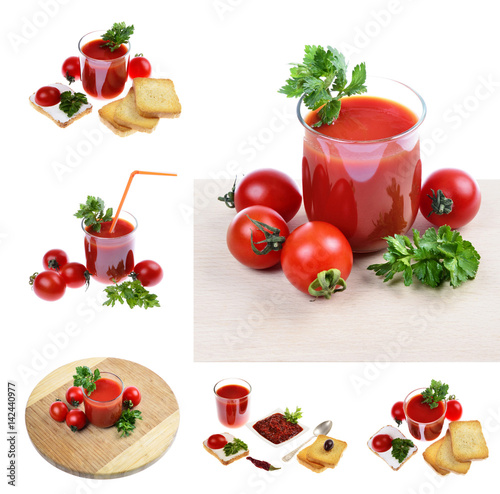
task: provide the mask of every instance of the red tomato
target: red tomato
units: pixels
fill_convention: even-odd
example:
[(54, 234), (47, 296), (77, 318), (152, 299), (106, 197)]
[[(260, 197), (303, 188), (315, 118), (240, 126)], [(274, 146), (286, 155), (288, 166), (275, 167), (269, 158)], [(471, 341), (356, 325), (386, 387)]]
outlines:
[(35, 98), (35, 102), (39, 105), (45, 107), (53, 106), (59, 104), (61, 100), (60, 92), (57, 88), (50, 86), (44, 86), (39, 89), (36, 93)]
[(143, 77), (148, 78), (151, 74), (151, 65), (149, 61), (141, 54), (137, 55), (129, 61), (128, 73), (130, 78)]
[(379, 434), (372, 439), (372, 446), (375, 451), (380, 452), (384, 452), (389, 450), (392, 446), (392, 437), (387, 434)]
[(141, 402), (141, 393), (135, 386), (130, 386), (124, 389), (122, 400), (123, 398), (123, 403), (126, 407), (130, 408), (135, 407)]
[(455, 421), (459, 420), (462, 416), (463, 411), (462, 406), (459, 401), (455, 399), (452, 399), (447, 401), (446, 417), (449, 421)]
[(73, 56), (66, 59), (63, 64), (62, 69), (62, 73), (64, 77), (68, 80), (70, 84), (76, 80), (80, 79), (80, 62), (79, 57)]
[(87, 420), (85, 413), (79, 409), (73, 409), (68, 412), (66, 419), (66, 424), (70, 427), (73, 432), (79, 431), (85, 427)]
[(68, 256), (63, 250), (59, 249), (51, 249), (44, 255), (42, 261), (44, 269), (47, 270), (51, 269), (58, 270), (63, 266), (68, 263)]
[(459, 228), (469, 223), (476, 215), (480, 207), (481, 199), (481, 194), (477, 183), (470, 175), (463, 171), (449, 168), (438, 170), (430, 175), (422, 187), (420, 198), (420, 211), (431, 223), (437, 226), (448, 225), (453, 229)]
[(210, 436), (207, 441), (207, 446), (212, 449), (220, 449), (224, 447), (227, 443), (228, 442), (223, 434), (215, 434), (211, 436)]
[(47, 301), (55, 301), (61, 298), (65, 292), (66, 286), (62, 278), (54, 271), (43, 271), (32, 276), (29, 283), (32, 284), (35, 294), (40, 298)]
[(50, 407), (49, 412), (52, 418), (58, 422), (62, 422), (65, 421), (68, 412), (68, 408), (66, 404), (59, 400), (56, 400), (56, 401), (52, 403)]
[(163, 273), (162, 269), (160, 265), (154, 261), (149, 260), (145, 260), (138, 263), (134, 268), (133, 274), (130, 275), (135, 279), (138, 279), (144, 287), (148, 287), (157, 285), (161, 281), (163, 277)]
[(68, 389), (66, 393), (66, 401), (73, 406), (77, 407), (78, 406), (83, 402), (83, 392), (81, 388), (79, 387), (73, 386), (69, 388)]
[(287, 223), (296, 215), (301, 205), (302, 198), (297, 184), (286, 174), (277, 170), (271, 169), (261, 169), (252, 172), (247, 175), (237, 184), (234, 195), (234, 200), (236, 211), (238, 212), (250, 206), (259, 205), (265, 206), (274, 210), (280, 214)]
[(74, 288), (78, 288), (84, 285), (89, 283), (90, 279), (90, 274), (86, 267), (79, 263), (71, 262), (64, 265), (60, 270), (60, 275), (66, 284), (67, 287)]
[[(238, 261), (248, 267), (256, 269), (265, 269), (273, 266), (280, 262), (282, 240), (289, 236), (289, 230), (287, 225), (283, 218), (275, 211), (265, 206), (252, 206), (242, 210), (234, 217), (229, 226), (227, 233), (227, 244), (230, 252)], [(270, 232), (267, 228), (261, 227), (266, 231), (265, 235), (249, 218), (255, 221), (263, 223), (278, 230), (274, 233)], [(270, 251), (260, 255), (255, 253), (252, 248), (252, 239), (256, 249), (261, 252)], [(271, 245), (266, 244), (266, 236), (271, 240)]]
[(391, 414), (393, 418), (397, 423), (398, 427), (406, 417), (405, 416), (402, 400), (394, 404), (391, 410)]
[[(339, 229), (329, 223), (318, 221), (312, 221), (302, 225), (292, 232), (284, 244), (281, 261), (283, 272), (292, 285), (309, 295), (309, 287), (317, 278), (319, 273), (333, 269), (339, 269), (342, 278), (346, 280), (350, 274), (353, 262), (353, 256), (351, 248), (345, 237)], [(329, 299), (335, 288), (331, 286), (331, 290), (321, 294)]]

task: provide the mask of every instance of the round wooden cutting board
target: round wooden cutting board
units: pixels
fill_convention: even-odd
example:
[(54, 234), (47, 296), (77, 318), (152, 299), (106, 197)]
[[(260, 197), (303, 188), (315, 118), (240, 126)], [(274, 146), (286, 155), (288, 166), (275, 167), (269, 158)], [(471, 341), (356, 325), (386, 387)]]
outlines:
[[(113, 358), (90, 358), (77, 361), (61, 367), (47, 376), (35, 387), (28, 400), (26, 411), (26, 424), (29, 436), (36, 449), (49, 463), (71, 474), (83, 477), (102, 479), (122, 477), (143, 470), (155, 462), (167, 451), (175, 437), (179, 423), (179, 410), (177, 400), (167, 383), (156, 374), (145, 367), (130, 361)], [(135, 386), (141, 391), (142, 399), (137, 408), (142, 412), (143, 420), (136, 421), (136, 428), (129, 437), (121, 437), (116, 427), (102, 429), (89, 424), (82, 431), (74, 432), (64, 423), (57, 422), (50, 417), (49, 410), (51, 404), (58, 398), (64, 402), (66, 390), (72, 385), (76, 366), (84, 366), (114, 373), (121, 378), (125, 386)]]

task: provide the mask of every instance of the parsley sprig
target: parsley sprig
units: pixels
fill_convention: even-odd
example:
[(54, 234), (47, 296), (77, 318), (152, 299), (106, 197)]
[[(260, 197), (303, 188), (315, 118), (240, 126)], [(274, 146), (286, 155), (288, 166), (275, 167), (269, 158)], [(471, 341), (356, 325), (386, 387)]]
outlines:
[(83, 218), (85, 226), (92, 226), (93, 230), (100, 233), (102, 222), (111, 221), (113, 217), (113, 209), (109, 208), (105, 210), (105, 206), (104, 202), (100, 197), (88, 196), (85, 204), (80, 204), (80, 209), (73, 215), (79, 218)]
[(77, 92), (73, 93), (72, 91), (63, 91), (60, 96), (60, 100), (59, 109), (66, 113), (68, 117), (72, 117), (73, 115), (77, 113), (83, 104), (88, 104), (87, 98), (85, 94)]
[(107, 31), (100, 37), (107, 42), (100, 46), (103, 47), (109, 47), (110, 51), (112, 52), (119, 48), (121, 44), (125, 43), (129, 41), (130, 37), (134, 32), (134, 25), (126, 26), (126, 22), (122, 22), (118, 23), (114, 23), (112, 28)]
[(393, 237), (384, 237), (388, 245), (388, 250), (383, 257), (387, 262), (368, 266), (368, 270), (374, 270), (377, 276), (385, 276), (384, 282), (391, 280), (397, 272), (402, 272), (405, 286), (410, 286), (414, 275), (423, 283), (432, 287), (436, 287), (449, 280), (451, 286), (458, 287), (465, 281), (475, 278), (479, 264), (480, 256), (470, 242), (463, 239), (459, 232), (451, 230), (450, 226), (444, 225), (436, 232), (435, 228), (430, 228), (421, 236), (417, 229), (413, 229), (413, 244), (407, 236), (397, 234)]
[(408, 455), (410, 448), (414, 447), (414, 443), (408, 439), (397, 438), (392, 439), (392, 449), (391, 453), (393, 457), (397, 459), (400, 464), (405, 460)]
[(364, 84), (366, 79), (366, 68), (364, 63), (355, 66), (351, 74), (351, 83), (347, 82), (347, 63), (343, 54), (328, 45), (326, 51), (322, 46), (306, 45), (303, 63), (293, 65), (289, 72), (291, 77), (279, 91), (289, 97), (300, 97), (304, 95), (304, 103), (311, 111), (322, 107), (318, 113), (320, 120), (312, 126), (318, 127), (324, 124), (329, 125), (337, 118), (340, 112), (342, 97), (365, 93), (367, 90)]
[(448, 385), (439, 381), (432, 379), (431, 381), (431, 385), (422, 392), (422, 403), (428, 404), (431, 409), (438, 407), (438, 403), (446, 398), (448, 393), (449, 387)]
[(76, 369), (76, 373), (73, 377), (74, 381), (73, 386), (82, 386), (86, 392), (88, 396), (97, 388), (95, 382), (101, 377), (99, 369), (95, 369), (93, 373), (88, 366), (77, 366)]
[(229, 456), (237, 453), (238, 451), (243, 450), (247, 450), (248, 448), (247, 444), (245, 443), (241, 440), (237, 438), (233, 438), (235, 439), (231, 442), (228, 442), (224, 447), (223, 449), (226, 456)]
[(120, 437), (129, 436), (133, 431), (136, 427), (136, 420), (142, 420), (142, 413), (138, 410), (125, 409), (123, 410), (120, 418), (115, 425), (120, 433), (121, 431)]
[(153, 307), (160, 307), (159, 301), (157, 299), (157, 295), (150, 293), (147, 289), (143, 287), (139, 280), (132, 281), (127, 281), (106, 287), (104, 290), (108, 298), (102, 305), (114, 307), (115, 303), (118, 302), (121, 304), (127, 303), (130, 308), (134, 308), (136, 306), (146, 309)]
[(302, 413), (301, 409), (297, 405), (295, 412), (290, 412), (287, 406), (286, 410), (285, 408), (284, 416), (287, 421), (291, 423), (296, 424), (301, 417), (302, 417)]

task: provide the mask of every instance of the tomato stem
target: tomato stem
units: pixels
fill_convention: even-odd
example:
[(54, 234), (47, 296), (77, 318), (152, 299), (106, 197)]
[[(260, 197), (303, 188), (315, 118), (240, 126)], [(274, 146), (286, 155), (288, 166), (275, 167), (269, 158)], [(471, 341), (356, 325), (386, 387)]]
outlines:
[[(266, 224), (262, 222), (253, 219), (246, 215), (249, 220), (257, 227), (257, 229), (263, 233), (266, 239), (254, 243), (253, 236), (253, 230), (251, 230), (251, 246), (254, 253), (258, 255), (263, 255), (267, 254), (272, 251), (277, 251), (281, 250), (286, 239), (284, 236), (280, 236), (280, 229)], [(259, 250), (256, 246), (256, 244), (262, 244), (262, 242), (266, 244), (263, 250)]]
[(228, 207), (232, 209), (236, 208), (235, 207), (234, 199), (235, 189), (237, 177), (236, 177), (231, 190), (228, 192), (223, 196), (218, 197), (218, 201), (223, 201), (226, 205)]
[[(333, 269), (323, 271), (318, 274), (316, 279), (309, 285), (308, 290), (309, 294), (316, 297), (324, 296), (326, 299), (330, 299), (333, 294), (337, 292), (343, 291), (347, 288), (345, 280), (341, 276), (341, 272), (337, 269)], [(339, 284), (341, 288), (336, 288)]]
[(431, 210), (427, 216), (428, 218), (433, 213), (438, 215), (447, 214), (451, 213), (453, 206), (453, 201), (451, 198), (447, 198), (442, 191), (443, 190), (438, 189), (437, 193), (431, 188), (432, 195), (426, 194), (432, 200), (431, 206)]

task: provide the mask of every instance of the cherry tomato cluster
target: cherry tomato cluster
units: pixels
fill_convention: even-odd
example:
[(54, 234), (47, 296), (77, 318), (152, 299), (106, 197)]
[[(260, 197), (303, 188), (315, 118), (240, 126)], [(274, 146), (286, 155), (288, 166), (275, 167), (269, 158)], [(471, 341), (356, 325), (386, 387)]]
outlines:
[(232, 191), (220, 198), (227, 205), (236, 209), (237, 213), (229, 225), (226, 238), (229, 251), (241, 264), (254, 269), (267, 269), (280, 263), (286, 277), (296, 288), (309, 295), (330, 297), (332, 293), (345, 289), (345, 282), (351, 271), (353, 260), (352, 250), (347, 240), (340, 230), (331, 224), (319, 221), (305, 223), (290, 233), (287, 223), (295, 216), (301, 206), (302, 198), (296, 183), (287, 175), (274, 169), (261, 169), (250, 173), (234, 186)]

